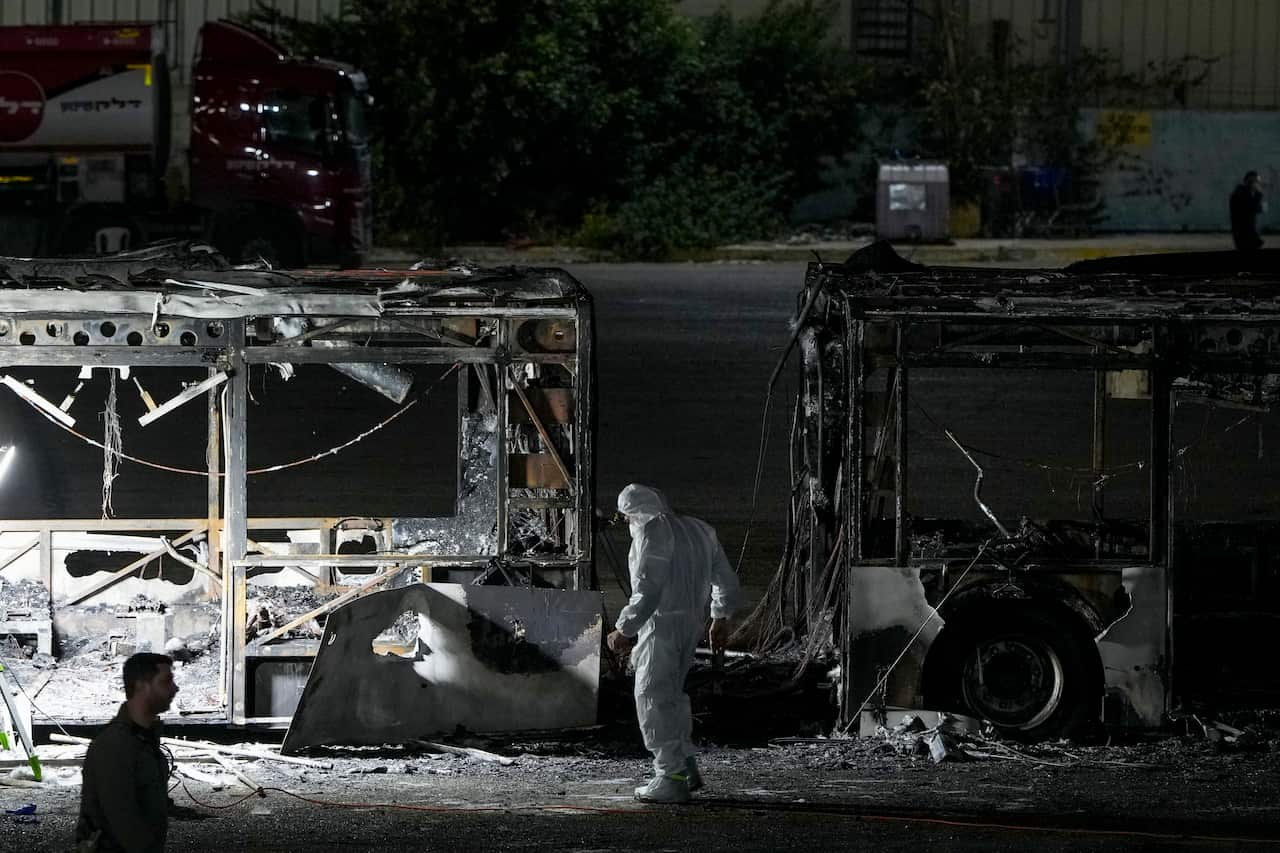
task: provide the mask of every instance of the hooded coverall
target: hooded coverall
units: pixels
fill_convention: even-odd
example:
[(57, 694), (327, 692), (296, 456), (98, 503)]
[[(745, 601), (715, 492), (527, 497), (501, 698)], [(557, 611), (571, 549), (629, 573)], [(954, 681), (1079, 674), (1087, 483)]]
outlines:
[(653, 755), (656, 776), (684, 774), (687, 760), (696, 754), (691, 738), (692, 726), (690, 702), (683, 687), (707, 619), (708, 603), (712, 618), (729, 618), (738, 604), (739, 582), (712, 527), (699, 519), (676, 515), (658, 490), (632, 483), (618, 497), (618, 510), (629, 518), (632, 538), (628, 561), (633, 594), (616, 621), (616, 629), (625, 636), (638, 638), (632, 656), (635, 669), (635, 702), (645, 746)]

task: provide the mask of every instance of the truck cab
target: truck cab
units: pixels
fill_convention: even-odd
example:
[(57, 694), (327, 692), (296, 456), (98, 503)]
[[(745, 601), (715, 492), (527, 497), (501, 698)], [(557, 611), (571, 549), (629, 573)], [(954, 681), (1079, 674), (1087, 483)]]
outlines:
[[(264, 259), (274, 266), (299, 267), (315, 261), (357, 266), (371, 243), (370, 153), (363, 119), (367, 90), (364, 74), (337, 62), (292, 57), (265, 36), (242, 25), (209, 21), (200, 30), (190, 98), (170, 99), (170, 76), (161, 29), (150, 24), (0, 27), (0, 254), (83, 256), (120, 252), (164, 238), (204, 239), (238, 263)], [(190, 107), (190, 135), (183, 116)]]
[(260, 257), (278, 266), (297, 267), (316, 260), (358, 265), (371, 242), (371, 163), (363, 111), (368, 96), (365, 76), (347, 64), (324, 60), (292, 58), (260, 33), (228, 22), (212, 22), (202, 27), (193, 77), (191, 141), (189, 155), (191, 203), (208, 212), (211, 239), (234, 261), (251, 261)]

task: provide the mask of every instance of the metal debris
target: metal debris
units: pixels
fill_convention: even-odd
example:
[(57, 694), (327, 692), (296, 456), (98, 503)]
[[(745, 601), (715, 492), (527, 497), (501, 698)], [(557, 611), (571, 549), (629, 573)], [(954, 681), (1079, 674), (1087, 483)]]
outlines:
[[(595, 723), (602, 633), (599, 593), (541, 589), (445, 584), (417, 584), (374, 593), (346, 604), (329, 615), (317, 656), (282, 749), (288, 753), (316, 745), (409, 743), (433, 733), (453, 731), (459, 724), (478, 732), (582, 726)], [(378, 655), (371, 647), (377, 636), (409, 610), (419, 614), (421, 631), (416, 651), (411, 657)]]

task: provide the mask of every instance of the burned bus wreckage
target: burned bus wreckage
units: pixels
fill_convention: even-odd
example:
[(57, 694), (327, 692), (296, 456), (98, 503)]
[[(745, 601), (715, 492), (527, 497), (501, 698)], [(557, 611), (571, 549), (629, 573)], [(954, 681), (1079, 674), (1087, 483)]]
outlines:
[(807, 651), (826, 647), (838, 661), (840, 714), (845, 731), (870, 731), (911, 709), (953, 710), (989, 721), (1005, 734), (1036, 739), (1081, 731), (1098, 725), (1156, 727), (1197, 701), (1250, 703), (1277, 687), (1272, 669), (1258, 669), (1245, 649), (1271, 635), (1280, 611), (1280, 526), (1277, 521), (1277, 394), (1280, 384), (1280, 265), (1273, 253), (1185, 255), (1088, 261), (1055, 271), (928, 268), (905, 261), (878, 243), (837, 264), (810, 263), (798, 302), (794, 341), (803, 358), (791, 429), (792, 489), (786, 553), (754, 620), (762, 648), (780, 636), (807, 637)]
[[(594, 569), (594, 318), (588, 293), (562, 270), (449, 268), (287, 272), (232, 266), (209, 248), (165, 246), (96, 260), (0, 260), (0, 665), (17, 676), (35, 723), (101, 723), (116, 713), (120, 661), (135, 650), (167, 651), (181, 667), (174, 714), (186, 722), (289, 728), (283, 747), (404, 742), (457, 727), (492, 732), (595, 724), (604, 626)], [(841, 264), (810, 264), (790, 340), (801, 353), (800, 385), (791, 417), (791, 487), (784, 554), (760, 604), (738, 634), (764, 653), (799, 648), (806, 663), (827, 653), (839, 664), (834, 681), (843, 731), (870, 731), (911, 710), (956, 711), (989, 721), (1006, 734), (1038, 739), (1106, 725), (1156, 727), (1195, 701), (1244, 703), (1280, 694), (1280, 676), (1239, 652), (1268, 637), (1280, 615), (1280, 531), (1272, 489), (1280, 479), (1280, 275), (1274, 254), (1110, 259), (1053, 271), (929, 268), (908, 263), (878, 243)]]
[(601, 638), (601, 606), (593, 587), (593, 329), (590, 296), (559, 270), (472, 268), (288, 272), (234, 267), (206, 247), (186, 244), (82, 261), (0, 260), (0, 600), (5, 660), (35, 704), (35, 722), (85, 723), (108, 720), (119, 704), (119, 661), (134, 650), (168, 651), (182, 668), (175, 710), (187, 722), (291, 725), (285, 749), (328, 743), (391, 743), (464, 725), (476, 731), (594, 724)]

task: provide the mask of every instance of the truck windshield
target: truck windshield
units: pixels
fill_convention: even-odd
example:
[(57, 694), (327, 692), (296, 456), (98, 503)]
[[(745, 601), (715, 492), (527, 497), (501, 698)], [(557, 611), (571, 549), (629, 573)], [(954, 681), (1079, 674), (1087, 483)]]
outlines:
[(343, 131), (347, 144), (352, 147), (360, 147), (366, 144), (368, 140), (365, 116), (365, 93), (350, 86), (343, 86), (339, 93), (338, 109)]
[(325, 98), (293, 90), (268, 91), (261, 108), (266, 142), (270, 144), (295, 151), (318, 155), (323, 154), (325, 142)]

